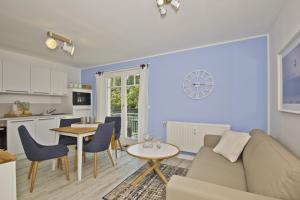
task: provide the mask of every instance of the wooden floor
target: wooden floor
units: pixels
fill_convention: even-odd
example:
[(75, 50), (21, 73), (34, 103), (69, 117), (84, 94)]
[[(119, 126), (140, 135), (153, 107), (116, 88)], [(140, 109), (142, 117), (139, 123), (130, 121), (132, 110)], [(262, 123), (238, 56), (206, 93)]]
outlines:
[[(29, 192), (30, 181), (27, 178), (30, 162), (25, 159), (17, 161), (17, 188), (18, 200), (87, 200), (100, 200), (104, 195), (110, 191), (130, 175), (143, 165), (146, 162), (129, 156), (126, 152), (119, 153), (116, 166), (112, 167), (111, 163), (105, 151), (104, 153), (99, 153), (97, 165), (97, 178), (93, 178), (93, 163), (92, 154), (87, 154), (87, 163), (83, 167), (83, 179), (79, 184), (76, 179), (76, 175), (74, 172), (73, 156), (71, 152), (69, 156), (71, 170), (70, 177), (70, 181), (66, 180), (64, 172), (60, 170), (52, 171), (52, 161), (47, 161), (40, 163), (37, 175), (37, 179), (33, 193)], [(191, 161), (177, 158), (172, 158), (163, 162), (172, 165), (187, 168), (191, 165)]]

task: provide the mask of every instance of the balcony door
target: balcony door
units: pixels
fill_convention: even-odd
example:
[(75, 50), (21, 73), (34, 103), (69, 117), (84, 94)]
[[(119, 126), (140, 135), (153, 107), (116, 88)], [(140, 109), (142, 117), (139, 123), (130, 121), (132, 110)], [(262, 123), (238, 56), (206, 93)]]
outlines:
[(137, 141), (138, 137), (138, 127), (139, 123), (138, 118), (138, 108), (140, 85), (140, 77), (139, 70), (128, 70), (130, 71), (116, 72), (111, 72), (106, 75), (107, 97), (107, 112), (108, 116), (120, 116), (122, 120), (121, 137), (124, 139)]

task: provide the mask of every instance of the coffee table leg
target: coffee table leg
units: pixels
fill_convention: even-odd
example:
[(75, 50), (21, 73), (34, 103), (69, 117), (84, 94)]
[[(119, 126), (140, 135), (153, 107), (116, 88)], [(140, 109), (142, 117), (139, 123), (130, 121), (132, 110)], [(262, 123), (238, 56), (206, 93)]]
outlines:
[(153, 171), (156, 165), (154, 164), (155, 165), (150, 165), (150, 161), (149, 163), (150, 167), (147, 169), (139, 176), (132, 182), (133, 187), (134, 186), (138, 185), (138, 183), (140, 183), (147, 175)]
[(160, 161), (155, 161), (151, 160), (147, 163), (149, 164), (149, 168), (147, 169), (130, 184), (133, 186), (137, 186), (147, 175), (153, 171), (158, 175), (165, 184), (167, 184), (167, 180), (163, 174), (159, 169), (158, 166), (159, 168)]

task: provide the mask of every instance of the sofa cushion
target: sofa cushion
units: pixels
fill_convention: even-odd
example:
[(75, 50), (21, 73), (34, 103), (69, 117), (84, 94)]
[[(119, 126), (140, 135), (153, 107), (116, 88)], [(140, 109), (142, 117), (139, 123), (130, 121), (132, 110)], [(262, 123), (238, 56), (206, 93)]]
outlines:
[(225, 132), (217, 146), (213, 149), (214, 152), (224, 156), (226, 158), (230, 161), (235, 163), (240, 156), (243, 150), (250, 138), (250, 135), (247, 133), (240, 132), (236, 132), (231, 130), (229, 130)]
[(236, 163), (232, 163), (220, 155), (215, 153), (211, 148), (206, 147), (202, 147), (196, 157), (192, 164), (191, 168), (188, 173), (187, 177), (220, 185), (240, 190), (246, 191), (247, 189), (243, 165), (243, 164), (240, 158)]
[(300, 200), (300, 160), (289, 152), (274, 139), (263, 132), (259, 130), (254, 130), (250, 132), (251, 138), (244, 150), (243, 155), (243, 160), (245, 171), (248, 189), (249, 192), (260, 194), (277, 198), (287, 200)]

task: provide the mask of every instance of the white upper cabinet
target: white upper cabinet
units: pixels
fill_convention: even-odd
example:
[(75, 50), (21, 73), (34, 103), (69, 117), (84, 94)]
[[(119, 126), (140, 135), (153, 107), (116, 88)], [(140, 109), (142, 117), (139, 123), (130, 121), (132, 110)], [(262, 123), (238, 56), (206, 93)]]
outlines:
[(31, 66), (31, 93), (34, 94), (50, 94), (51, 92), (51, 70), (47, 68), (41, 67)]
[(51, 73), (51, 86), (52, 94), (55, 95), (67, 95), (67, 74), (65, 72), (57, 71), (52, 70)]
[(3, 76), (2, 74), (3, 80), (3, 90), (4, 92), (23, 93), (29, 93), (30, 91), (30, 66), (29, 64), (24, 62), (12, 61), (4, 60), (3, 63)]

